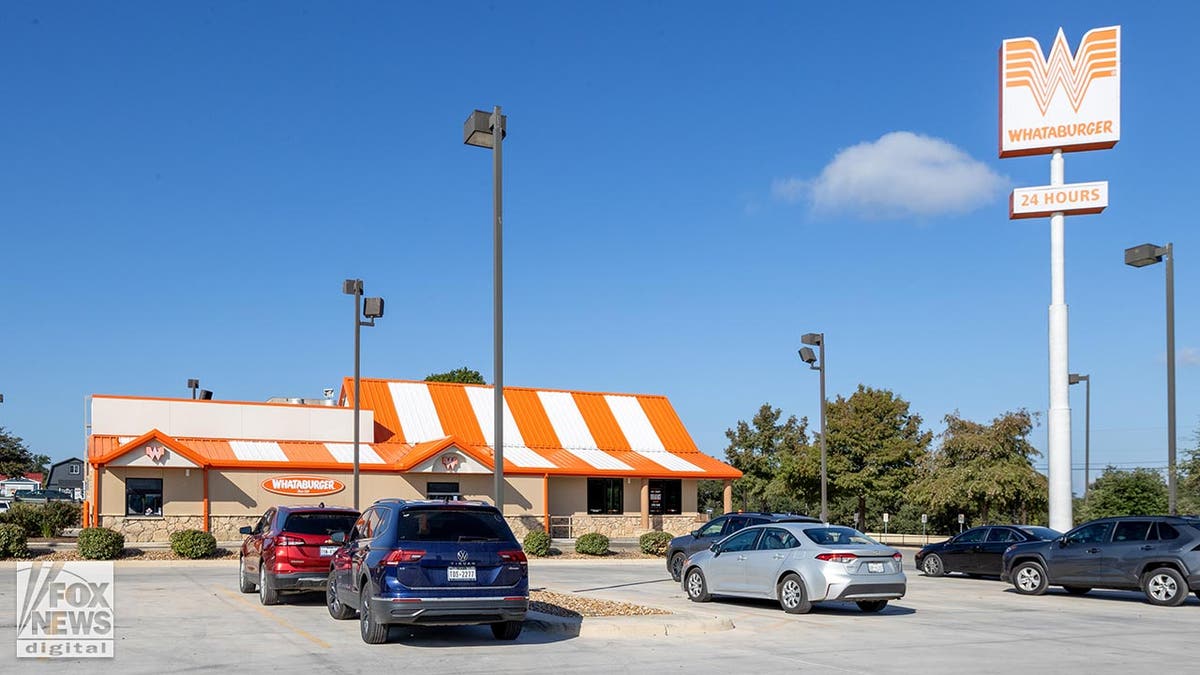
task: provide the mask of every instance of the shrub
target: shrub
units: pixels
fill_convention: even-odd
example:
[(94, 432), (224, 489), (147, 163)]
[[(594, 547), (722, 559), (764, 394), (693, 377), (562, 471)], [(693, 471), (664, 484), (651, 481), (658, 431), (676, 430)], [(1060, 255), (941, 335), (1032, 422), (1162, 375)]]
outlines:
[(26, 544), (26, 531), (19, 525), (8, 523), (0, 524), (0, 559), (25, 557), (29, 554)]
[(643, 534), (639, 538), (639, 545), (642, 552), (646, 554), (661, 556), (666, 554), (668, 545), (673, 536), (671, 533), (655, 531)]
[(193, 529), (174, 532), (170, 536), (171, 551), (182, 557), (195, 559), (213, 555), (216, 550), (216, 538), (210, 533)]
[(80, 506), (71, 502), (61, 501), (52, 501), (45, 504), (14, 503), (8, 511), (0, 517), (0, 521), (14, 524), (22, 527), (27, 537), (55, 537), (60, 535), (65, 528), (80, 525), (81, 511)]
[(101, 527), (90, 527), (82, 529), (78, 537), (77, 549), (80, 556), (86, 559), (101, 560), (112, 560), (119, 556), (124, 547), (124, 537), (120, 533), (110, 529)]
[(601, 556), (607, 554), (609, 550), (609, 539), (604, 535), (595, 532), (585, 534), (577, 538), (575, 546), (576, 552), (588, 555)]
[(543, 557), (548, 555), (550, 551), (551, 538), (546, 532), (539, 530), (531, 530), (525, 537), (523, 541), (523, 548), (526, 554), (538, 557)]

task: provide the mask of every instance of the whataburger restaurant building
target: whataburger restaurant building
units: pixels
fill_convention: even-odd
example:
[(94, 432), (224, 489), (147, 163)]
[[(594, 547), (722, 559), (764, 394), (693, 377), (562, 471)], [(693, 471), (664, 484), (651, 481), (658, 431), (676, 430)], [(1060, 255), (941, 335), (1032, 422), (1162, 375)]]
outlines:
[[(336, 406), (93, 395), (90, 404), (85, 522), (122, 531), (130, 542), (165, 541), (171, 532), (191, 528), (211, 531), (218, 540), (238, 540), (237, 529), (250, 523), (273, 505), (292, 504), (353, 506), (353, 382), (347, 378)], [(518, 537), (538, 528), (563, 537), (597, 531), (612, 536), (632, 536), (652, 529), (680, 533), (696, 528), (698, 480), (713, 479), (725, 481), (725, 509), (730, 510), (730, 482), (742, 474), (698, 449), (668, 400), (663, 396), (593, 393), (506, 387), (504, 398), (504, 513)], [(489, 386), (373, 379), (361, 380), (360, 449), (360, 508), (384, 497), (490, 499), (493, 482), (493, 388)]]

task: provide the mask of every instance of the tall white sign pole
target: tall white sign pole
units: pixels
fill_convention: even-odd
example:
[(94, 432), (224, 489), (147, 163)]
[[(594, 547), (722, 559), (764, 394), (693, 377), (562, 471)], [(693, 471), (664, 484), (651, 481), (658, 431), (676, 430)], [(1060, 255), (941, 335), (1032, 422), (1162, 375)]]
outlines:
[(1071, 455), (1071, 411), (1069, 401), (1068, 334), (1068, 310), (1065, 299), (1065, 215), (1100, 214), (1108, 205), (1108, 183), (1103, 181), (1067, 185), (1064, 181), (1063, 152), (1099, 150), (1113, 147), (1120, 139), (1120, 25), (1088, 30), (1073, 54), (1061, 27), (1047, 56), (1036, 38), (1028, 37), (1003, 40), (1000, 53), (1001, 76), (1000, 99), (1000, 158), (1051, 154), (1050, 185), (1015, 189), (1009, 199), (1010, 219), (1051, 217), (1051, 303), (1048, 310), (1049, 380), (1048, 441), (1049, 527), (1065, 532), (1073, 526)]
[[(1050, 528), (1065, 532), (1073, 527), (1073, 514), (1071, 468), (1071, 413), (1069, 401), (1068, 358), (1068, 308), (1065, 302), (1065, 214), (1059, 210), (1051, 214), (1051, 303), (1049, 307), (1049, 381), (1048, 448)], [(1050, 186), (1055, 187), (1064, 185), (1064, 163), (1061, 149), (1054, 149), (1051, 159)]]

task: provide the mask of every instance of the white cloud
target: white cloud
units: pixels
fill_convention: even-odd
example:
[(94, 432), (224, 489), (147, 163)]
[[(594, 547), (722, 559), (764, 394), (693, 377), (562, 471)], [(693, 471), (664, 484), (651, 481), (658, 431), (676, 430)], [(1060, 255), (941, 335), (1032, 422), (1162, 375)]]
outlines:
[(792, 203), (807, 199), (815, 210), (827, 212), (848, 212), (871, 218), (890, 219), (934, 216), (966, 213), (992, 202), (1008, 187), (1009, 181), (947, 141), (906, 131), (896, 131), (884, 135), (875, 141), (865, 142), (840, 150), (813, 180), (792, 177), (773, 181), (771, 192), (776, 199)]
[(1200, 365), (1200, 350), (1193, 347), (1185, 347), (1177, 351), (1177, 364), (1185, 366), (1195, 366)]

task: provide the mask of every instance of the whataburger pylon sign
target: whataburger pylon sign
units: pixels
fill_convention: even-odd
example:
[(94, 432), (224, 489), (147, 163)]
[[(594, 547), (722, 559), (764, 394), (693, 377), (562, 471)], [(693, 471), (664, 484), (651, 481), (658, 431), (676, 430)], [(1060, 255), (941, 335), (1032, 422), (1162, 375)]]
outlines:
[(1063, 153), (1112, 148), (1120, 139), (1120, 25), (1088, 30), (1073, 55), (1061, 27), (1047, 56), (1036, 38), (1028, 37), (1004, 40), (1000, 52), (1000, 97), (999, 154), (1001, 158), (1051, 154), (1050, 185), (1015, 189), (1010, 197), (1010, 219), (1050, 216), (1052, 301), (1049, 307), (1049, 376), (1048, 447), (1050, 527), (1064, 532), (1072, 528), (1071, 444), (1068, 367), (1068, 325), (1065, 298), (1065, 215), (1098, 214), (1108, 206), (1108, 185), (1106, 181), (1064, 185)]

